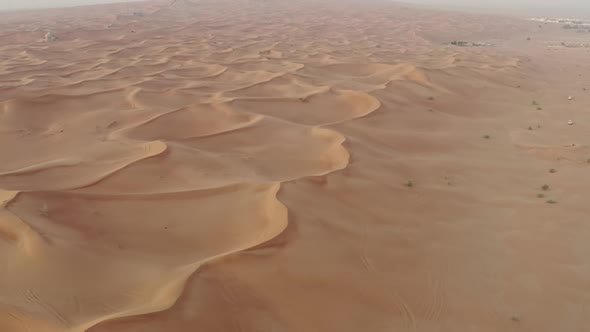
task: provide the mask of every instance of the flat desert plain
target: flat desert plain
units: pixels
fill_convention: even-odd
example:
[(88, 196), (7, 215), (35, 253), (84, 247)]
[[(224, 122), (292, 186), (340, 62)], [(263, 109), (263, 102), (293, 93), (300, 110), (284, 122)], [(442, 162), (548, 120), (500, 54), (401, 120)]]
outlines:
[[(176, 0), (0, 13), (0, 332), (393, 332), (590, 331), (590, 34), (516, 17), (431, 10), (386, 1), (312, 0)], [(475, 46), (449, 45), (455, 40), (482, 44)]]

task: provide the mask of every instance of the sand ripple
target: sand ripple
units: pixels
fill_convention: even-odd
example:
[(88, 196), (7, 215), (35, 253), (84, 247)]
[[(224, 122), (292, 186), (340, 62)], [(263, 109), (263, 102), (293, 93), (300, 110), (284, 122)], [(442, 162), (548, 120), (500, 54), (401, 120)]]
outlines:
[[(26, 328), (38, 331), (83, 331), (105, 320), (160, 311), (172, 306), (183, 291), (184, 283), (202, 264), (261, 244), (279, 235), (287, 227), (287, 210), (276, 198), (281, 182), (322, 175), (345, 168), (349, 160), (344, 136), (324, 126), (368, 115), (380, 107), (379, 101), (366, 92), (339, 82), (352, 79), (374, 89), (408, 72), (403, 68), (374, 65), (359, 73), (320, 65), (315, 73), (302, 63), (283, 60), (284, 52), (257, 41), (241, 46), (205, 48), (179, 40), (162, 45), (146, 38), (118, 48), (116, 41), (87, 43), (90, 38), (108, 38), (108, 34), (96, 35), (90, 31), (76, 36), (64, 33), (70, 53), (86, 53), (84, 60), (54, 69), (59, 58), (67, 57), (58, 44), (17, 54), (24, 62), (4, 70), (4, 86), (9, 96), (2, 103), (0, 131), (4, 151), (13, 151), (14, 158), (0, 168), (0, 185), (4, 194), (0, 232), (4, 248), (3, 257), (13, 264), (10, 275), (3, 278), (12, 290), (4, 293), (3, 307), (10, 317), (0, 319), (5, 329)], [(70, 280), (68, 291), (59, 286), (70, 272), (68, 265), (75, 261), (85, 274)], [(320, 85), (316, 78), (335, 71), (344, 73)], [(19, 277), (45, 274), (45, 283), (41, 288), (33, 278)], [(196, 49), (195, 61), (181, 57)], [(51, 301), (57, 288), (63, 301)], [(49, 271), (37, 262), (41, 260), (54, 267)], [(16, 149), (28, 148), (31, 153), (18, 155)], [(104, 287), (95, 290), (98, 279)], [(41, 59), (42, 66), (29, 59)]]

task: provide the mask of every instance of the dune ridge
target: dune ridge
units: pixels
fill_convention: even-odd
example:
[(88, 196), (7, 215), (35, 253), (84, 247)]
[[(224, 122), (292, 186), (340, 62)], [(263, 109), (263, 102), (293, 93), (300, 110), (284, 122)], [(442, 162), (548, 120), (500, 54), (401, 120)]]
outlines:
[[(277, 236), (287, 225), (286, 213), (282, 211), (277, 215), (272, 211), (277, 209), (267, 207), (268, 218), (269, 228), (250, 242), (175, 268), (168, 278), (154, 290), (150, 300), (122, 310), (116, 311), (93, 320), (72, 325), (67, 318), (54, 315), (57, 323), (70, 331), (84, 331), (101, 322), (127, 316), (145, 314), (166, 309), (172, 306), (181, 293), (185, 282), (201, 265), (213, 260), (254, 247)], [(18, 213), (11, 210), (11, 204), (25, 195), (43, 193), (37, 190), (79, 190), (92, 193), (93, 186), (143, 160), (162, 156), (169, 148), (165, 142), (147, 140), (143, 148), (144, 152), (136, 158), (83, 183), (59, 188), (30, 188), (26, 185), (22, 187), (15, 186), (19, 191), (12, 192), (8, 200), (3, 204), (3, 208), (18, 217)], [(48, 161), (14, 170), (7, 171), (0, 174), (4, 188), (12, 187), (11, 182), (23, 183), (23, 177), (30, 177), (24, 182), (39, 183), (50, 181), (51, 176), (44, 174), (52, 170), (67, 167), (82, 167), (83, 160), (54, 159)], [(334, 141), (333, 147), (328, 146), (324, 153), (328, 153), (328, 161), (318, 171), (299, 175), (298, 177), (324, 175), (347, 166), (348, 156), (342, 145), (344, 137), (335, 132), (314, 126), (306, 130), (312, 139), (319, 140)], [(114, 131), (107, 136), (107, 140), (116, 139), (141, 139), (141, 135), (133, 133), (141, 127), (145, 127), (166, 117), (185, 110), (179, 109), (158, 114), (135, 124)], [(193, 132), (192, 137), (163, 137), (152, 130), (153, 135), (182, 144), (183, 140), (214, 136), (250, 127), (260, 121), (264, 116), (250, 116), (246, 116), (246, 122), (227, 125), (216, 131), (200, 134)], [(1, 232), (21, 243), (29, 243), (38, 241), (46, 237), (19, 217), (20, 225), (8, 226)], [(137, 193), (130, 196), (112, 191), (109, 195), (102, 194), (102, 199), (107, 199), (113, 195), (120, 199), (124, 197), (135, 197), (139, 199), (148, 199), (165, 195), (188, 194), (196, 188), (186, 188), (179, 191), (160, 192), (151, 194), (147, 193)], [(280, 186), (280, 182), (267, 182), (270, 186), (267, 200), (273, 205), (284, 206), (275, 198)], [(39, 209), (42, 216), (47, 216), (53, 213), (45, 202)], [(105, 157), (93, 156), (95, 162), (105, 164)], [(224, 191), (224, 187), (212, 186), (204, 189), (208, 191), (220, 189)], [(49, 238), (57, 237), (63, 242), (63, 235), (49, 234)], [(19, 231), (22, 225), (33, 233)], [(227, 186), (241, 186), (243, 182), (237, 182)], [(33, 300), (44, 307), (42, 300)], [(19, 309), (13, 308), (8, 312), (19, 312)], [(224, 116), (219, 111), (212, 116)], [(30, 248), (26, 251), (32, 252), (31, 245), (23, 245)], [(332, 150), (336, 159), (331, 160)], [(52, 233), (49, 228), (42, 232)], [(157, 142), (155, 150), (151, 146)], [(37, 248), (44, 243), (36, 243)], [(50, 314), (57, 309), (50, 309)], [(48, 245), (56, 245), (52, 242)]]
[[(379, 101), (366, 93), (338, 89), (331, 86), (317, 86), (292, 75), (306, 66), (299, 64), (277, 69), (285, 72), (259, 72), (255, 66), (247, 72), (232, 72), (227, 65), (235, 62), (229, 58), (218, 67), (196, 65), (194, 72), (155, 65), (150, 69), (131, 70), (133, 64), (111, 69), (73, 69), (60, 80), (39, 84), (35, 69), (8, 74), (21, 76), (20, 92), (28, 91), (30, 98), (21, 105), (22, 97), (4, 101), (5, 134), (10, 137), (12, 128), (21, 126), (19, 137), (31, 140), (30, 145), (42, 145), (44, 140), (58, 134), (65, 136), (54, 141), (62, 142), (71, 130), (81, 138), (80, 144), (62, 146), (62, 151), (73, 157), (39, 156), (38, 162), (22, 160), (0, 174), (2, 188), (15, 190), (2, 207), (17, 224), (6, 224), (2, 232), (30, 255), (45, 251), (58, 257), (70, 246), (85, 248), (80, 256), (104, 254), (110, 251), (107, 238), (94, 245), (93, 233), (102, 231), (69, 219), (62, 206), (73, 199), (85, 201), (124, 200), (153, 202), (192, 199), (225, 193), (263, 191), (261, 211), (262, 228), (240, 234), (238, 238), (250, 239), (198, 251), (191, 255), (189, 251), (158, 259), (149, 264), (156, 270), (165, 267), (165, 277), (147, 278), (154, 288), (145, 292), (140, 301), (133, 301), (117, 309), (69, 317), (66, 308), (47, 303), (40, 290), (35, 291), (27, 305), (7, 309), (14, 319), (1, 322), (7, 326), (19, 321), (25, 330), (32, 326), (40, 331), (85, 331), (105, 321), (166, 310), (171, 307), (182, 294), (186, 280), (203, 264), (255, 247), (276, 237), (288, 226), (286, 209), (276, 196), (282, 183), (310, 176), (323, 176), (346, 167), (349, 156), (343, 145), (345, 137), (337, 132), (321, 127), (368, 115), (380, 107)], [(261, 155), (254, 158), (237, 153), (221, 164), (221, 174), (202, 174), (185, 185), (173, 179), (164, 185), (153, 183), (153, 173), (164, 174), (187, 164), (186, 154), (210, 154), (200, 163), (205, 165), (223, 157), (225, 147), (240, 146), (239, 141), (248, 136), (251, 131), (251, 142), (241, 142), (247, 152)], [(165, 101), (158, 105), (142, 101), (141, 93), (145, 91), (181, 91), (201, 86), (214, 93), (207, 102), (193, 103), (193, 95), (171, 104)], [(243, 100), (252, 104), (277, 101), (276, 110), (282, 109), (281, 103), (313, 106), (319, 101), (314, 113), (298, 114), (263, 112), (235, 105)], [(305, 152), (301, 170), (284, 173), (286, 167), (274, 165), (272, 154), (286, 148), (292, 161)], [(350, 99), (353, 106), (358, 99), (362, 103), (348, 113), (321, 114), (322, 102), (328, 106), (338, 98)], [(284, 137), (275, 147), (255, 152), (274, 126)], [(123, 120), (119, 110), (110, 111), (106, 105), (116, 96), (123, 97)], [(21, 115), (30, 104), (40, 111), (34, 121), (23, 121)], [(94, 149), (90, 138), (98, 134), (108, 147)], [(129, 47), (107, 52), (108, 57), (128, 56)], [(112, 244), (122, 250), (126, 249), (123, 238), (114, 238)], [(105, 154), (115, 142), (122, 144), (119, 152)], [(85, 127), (95, 122), (104, 123), (90, 132)], [(78, 113), (82, 105), (94, 105), (94, 109)], [(144, 77), (133, 82), (127, 78), (138, 73)], [(31, 306), (40, 308), (38, 315), (28, 311)], [(196, 78), (204, 83), (185, 85), (183, 81), (195, 82)], [(78, 177), (76, 173), (93, 175), (85, 179)], [(83, 157), (75, 157), (74, 151), (83, 152)], [(72, 110), (66, 120), (63, 110)], [(132, 174), (147, 174), (143, 180)], [(63, 90), (54, 88), (55, 83), (64, 86)], [(231, 164), (239, 164), (243, 164), (232, 171)], [(25, 264), (24, 271), (36, 268)], [(126, 243), (132, 247), (146, 244)], [(81, 179), (73, 182), (63, 177)], [(138, 150), (132, 157), (130, 148)], [(232, 49), (223, 52), (229, 57)]]

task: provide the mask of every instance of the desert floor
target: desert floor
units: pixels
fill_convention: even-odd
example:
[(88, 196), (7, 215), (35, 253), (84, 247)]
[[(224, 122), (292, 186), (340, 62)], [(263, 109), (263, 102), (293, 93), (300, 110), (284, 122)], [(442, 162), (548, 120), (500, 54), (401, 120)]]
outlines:
[[(566, 332), (588, 331), (590, 320), (590, 48), (569, 46), (590, 42), (590, 35), (518, 18), (422, 9), (383, 1), (179, 0), (0, 13), (0, 332), (389, 332), (394, 331), (495, 332), (499, 331)], [(492, 46), (466, 48), (448, 45), (451, 40), (486, 42)], [(45, 32), (52, 31), (59, 40), (45, 43)]]

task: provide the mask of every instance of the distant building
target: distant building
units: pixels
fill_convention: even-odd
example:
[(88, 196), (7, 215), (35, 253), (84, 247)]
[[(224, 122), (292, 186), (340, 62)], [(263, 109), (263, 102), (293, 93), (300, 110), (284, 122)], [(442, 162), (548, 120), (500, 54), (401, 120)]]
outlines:
[(55, 41), (59, 38), (57, 36), (50, 31), (46, 33), (44, 39), (46, 43)]

